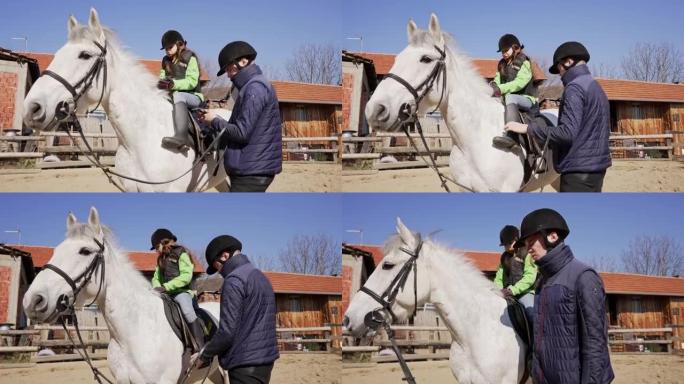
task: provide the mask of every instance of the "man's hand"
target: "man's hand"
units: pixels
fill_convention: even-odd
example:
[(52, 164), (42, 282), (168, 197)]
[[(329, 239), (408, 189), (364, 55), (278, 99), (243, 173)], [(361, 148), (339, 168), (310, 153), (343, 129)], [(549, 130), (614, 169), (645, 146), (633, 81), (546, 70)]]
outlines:
[(510, 131), (522, 134), (527, 134), (528, 125), (519, 123), (517, 122), (509, 122), (504, 126), (505, 131)]
[(504, 288), (500, 290), (502, 291), (501, 292), (504, 297), (510, 297), (514, 296), (510, 288)]
[(201, 353), (197, 353), (194, 357), (193, 365), (193, 369), (202, 369), (207, 367), (211, 364), (211, 360), (203, 360)]
[(155, 287), (153, 290), (161, 294), (161, 293), (165, 293), (166, 292), (166, 288), (162, 286), (158, 286), (160, 287)]
[(207, 123), (211, 123), (214, 119), (214, 118), (218, 117), (218, 115), (214, 109), (207, 109), (206, 111), (205, 109), (203, 116), (203, 120), (207, 122)]

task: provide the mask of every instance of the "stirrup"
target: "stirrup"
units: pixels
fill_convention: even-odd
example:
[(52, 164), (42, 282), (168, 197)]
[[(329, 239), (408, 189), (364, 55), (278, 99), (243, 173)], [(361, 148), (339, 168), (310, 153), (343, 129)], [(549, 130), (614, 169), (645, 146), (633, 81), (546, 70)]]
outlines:
[(495, 136), (492, 141), (494, 147), (499, 149), (506, 150), (513, 148), (518, 144), (515, 140), (511, 138), (507, 135), (503, 135), (501, 136)]

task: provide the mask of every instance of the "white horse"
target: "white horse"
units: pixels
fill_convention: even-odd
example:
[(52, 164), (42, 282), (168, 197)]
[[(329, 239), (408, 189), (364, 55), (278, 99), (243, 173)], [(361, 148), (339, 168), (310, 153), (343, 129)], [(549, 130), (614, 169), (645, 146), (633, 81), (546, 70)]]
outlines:
[[(413, 256), (408, 255), (423, 242), (416, 259), (417, 288), (414, 295), (414, 272), (412, 268), (390, 309), (396, 316), (396, 321), (405, 321), (416, 308), (432, 302), (451, 333), (452, 339), (449, 361), (452, 372), (460, 384), (517, 384), (523, 376), (526, 346), (514, 331), (506, 310), (507, 304), (497, 288), (461, 252), (448, 249), (429, 240), (423, 240), (397, 219), (397, 234), (389, 239), (384, 248), (385, 257), (366, 281), (364, 288), (380, 295), (386, 290), (406, 262)], [(365, 323), (368, 314), (380, 308), (379, 302), (366, 292), (359, 291), (352, 299), (343, 321), (346, 329), (355, 337), (372, 336), (373, 332)]]
[[(73, 214), (68, 214), (66, 239), (55, 248), (49, 263), (62, 271), (79, 285), (77, 277), (95, 263), (95, 258), (102, 255), (104, 281), (99, 269), (75, 296), (72, 289), (65, 279), (52, 269), (43, 269), (36, 277), (24, 296), (23, 303), (25, 313), (34, 323), (54, 322), (63, 310), (58, 303), (65, 299), (79, 307), (94, 300), (102, 314), (109, 329), (110, 335), (107, 358), (109, 367), (118, 383), (176, 383), (183, 372), (183, 345), (171, 328), (165, 316), (162, 299), (151, 288), (150, 283), (135, 268), (125, 252), (118, 248), (110, 230), (101, 224), (97, 210), (93, 207), (90, 211), (88, 223), (79, 223)], [(201, 380), (210, 368), (209, 379), (216, 383), (222, 383), (221, 375), (215, 362), (209, 368), (191, 373), (188, 382)], [(202, 303), (201, 307), (209, 311), (215, 318), (219, 319), (219, 308), (217, 303)]]
[[(166, 181), (177, 177), (191, 168), (197, 155), (193, 150), (181, 152), (167, 150), (161, 146), (162, 137), (173, 135), (172, 105), (166, 92), (155, 89), (157, 80), (135, 57), (123, 49), (116, 39), (114, 33), (101, 25), (97, 11), (91, 8), (88, 26), (80, 25), (72, 15), (68, 20), (68, 42), (56, 52), (48, 70), (60, 76), (78, 91), (86, 91), (75, 105), (76, 113), (83, 113), (100, 101), (117, 135), (119, 144), (115, 158), (115, 168), (118, 173), (145, 181)], [(51, 76), (41, 76), (31, 88), (24, 101), (24, 120), (26, 124), (40, 130), (57, 124), (52, 124), (58, 104), (75, 98), (63, 83)], [(223, 191), (229, 191), (226, 172), (222, 161), (217, 162), (209, 156), (207, 163), (200, 164), (191, 172), (171, 183), (152, 185), (121, 179), (124, 190), (131, 191), (169, 192), (174, 191), (200, 191), (213, 188)], [(105, 48), (104, 58), (107, 70), (100, 70), (88, 90), (76, 85), (96, 64), (102, 53), (100, 47)], [(213, 177), (213, 171), (218, 166), (218, 173)], [(106, 85), (103, 90), (103, 82), (106, 77)]]
[[(454, 145), (451, 151), (449, 165), (455, 181), (474, 191), (516, 191), (521, 188), (524, 174), (522, 149), (517, 148), (512, 151), (504, 151), (494, 148), (492, 144), (493, 137), (502, 133), (504, 125), (504, 108), (499, 100), (491, 97), (491, 89), (468, 57), (458, 51), (451, 36), (442, 32), (436, 14), (431, 14), (428, 31), (420, 30), (411, 19), (407, 25), (408, 45), (396, 58), (390, 72), (403, 79), (415, 89), (426, 80), (442, 57), (440, 50), (444, 52), (445, 73), (438, 77), (419, 105), (418, 114), (424, 114), (438, 107), (446, 123)], [(416, 110), (415, 99), (406, 86), (392, 78), (379, 84), (366, 106), (365, 113), (370, 126), (375, 130), (398, 130), (400, 113), (405, 104)], [(554, 170), (541, 175), (533, 175), (533, 179), (525, 187), (526, 191), (538, 189), (555, 181), (559, 176)], [(558, 119), (554, 111), (544, 111), (544, 115), (554, 122)], [(443, 86), (443, 75), (446, 74), (446, 87)]]

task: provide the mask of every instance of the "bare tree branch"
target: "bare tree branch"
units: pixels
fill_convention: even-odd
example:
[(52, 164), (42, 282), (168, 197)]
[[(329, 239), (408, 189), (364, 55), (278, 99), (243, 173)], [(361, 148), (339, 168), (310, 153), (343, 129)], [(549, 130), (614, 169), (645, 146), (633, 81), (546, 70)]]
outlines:
[(322, 275), (335, 275), (340, 273), (341, 269), (341, 259), (339, 253), (339, 245), (330, 236), (321, 234), (319, 235), (297, 235), (290, 240), (285, 248), (280, 252), (279, 259), (283, 270), (287, 272)]
[(249, 258), (250, 262), (259, 269), (263, 271), (277, 271), (276, 258), (268, 256), (262, 255), (250, 255)]
[(679, 82), (684, 80), (684, 58), (679, 50), (672, 43), (662, 43), (658, 45), (651, 43), (637, 43), (622, 61), (622, 69), (627, 79), (658, 82)]
[(620, 270), (617, 263), (616, 259), (610, 257), (593, 255), (594, 256), (587, 260), (584, 260), (597, 271), (602, 272), (619, 272)]
[(622, 77), (617, 69), (613, 66), (602, 63), (597, 64), (591, 64), (591, 72), (593, 76), (598, 78), (613, 79), (618, 79)]
[(324, 84), (339, 84), (341, 75), (341, 63), (339, 50), (331, 44), (324, 45), (310, 44), (306, 44), (299, 47), (287, 63), (285, 68), (288, 78), (293, 81)]
[(630, 272), (649, 275), (670, 276), (680, 275), (684, 270), (684, 254), (680, 245), (675, 240), (670, 237), (664, 236), (640, 236), (630, 241), (629, 247), (622, 252), (622, 260), (627, 271)]

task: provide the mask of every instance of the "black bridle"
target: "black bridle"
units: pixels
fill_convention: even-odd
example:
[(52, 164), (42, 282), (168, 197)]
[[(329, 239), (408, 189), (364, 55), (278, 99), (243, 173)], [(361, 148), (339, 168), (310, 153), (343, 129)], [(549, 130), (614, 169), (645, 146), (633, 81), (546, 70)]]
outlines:
[[(68, 295), (64, 294), (60, 295), (54, 313), (49, 317), (59, 316), (59, 320), (65, 332), (69, 339), (83, 359), (90, 367), (97, 382), (102, 383), (101, 378), (111, 384), (113, 383), (97, 368), (93, 365), (92, 360), (83, 341), (74, 307), (78, 294), (89, 284), (94, 276), (99, 272), (99, 283), (98, 290), (93, 300), (88, 306), (94, 304), (101, 293), (105, 278), (105, 271), (104, 252), (105, 250), (104, 239), (101, 243), (98, 239), (92, 238), (99, 248), (92, 260), (81, 274), (73, 278), (60, 268), (52, 264), (46, 264), (43, 268), (53, 271), (63, 278), (70, 287), (73, 295), (71, 302)], [(76, 344), (67, 328), (64, 315), (71, 315), (78, 338), (80, 346)], [(83, 353), (78, 349), (82, 349)]]
[(402, 355), (401, 351), (396, 343), (394, 330), (391, 327), (391, 323), (397, 321), (397, 317), (392, 309), (399, 291), (403, 291), (406, 282), (411, 271), (413, 270), (414, 282), (414, 306), (413, 317), (415, 317), (417, 310), (417, 260), (421, 251), (423, 244), (422, 238), (418, 234), (418, 244), (414, 250), (410, 250), (403, 247), (399, 249), (410, 256), (408, 260), (404, 263), (400, 270), (382, 294), (378, 294), (370, 289), (363, 286), (358, 291), (364, 292), (382, 306), (370, 312), (364, 317), (364, 324), (375, 331), (381, 326), (385, 329), (394, 351), (404, 374), (404, 380), (411, 384), (415, 384), (416, 382)]
[[(436, 161), (430, 150), (424, 135), (420, 121), (417, 114), (419, 109), (420, 104), (425, 97), (432, 89), (437, 82), (441, 79), (442, 84), (439, 101), (435, 107), (430, 113), (436, 112), (442, 104), (446, 92), (447, 80), (446, 55), (446, 46), (442, 49), (435, 45), (434, 47), (440, 55), (433, 68), (424, 81), (421, 82), (418, 86), (414, 87), (407, 81), (401, 77), (392, 73), (388, 73), (385, 77), (395, 80), (405, 88), (414, 98), (414, 108), (408, 103), (403, 103), (400, 107), (397, 119), (390, 131), (399, 124), (400, 126), (421, 159), (438, 174), (442, 188), (447, 192), (451, 192), (446, 183), (449, 181), (470, 192), (475, 192), (472, 188), (467, 187), (448, 177), (439, 171)], [(408, 127), (409, 123), (414, 123), (425, 149), (431, 161), (430, 163), (426, 160), (410, 134)]]

